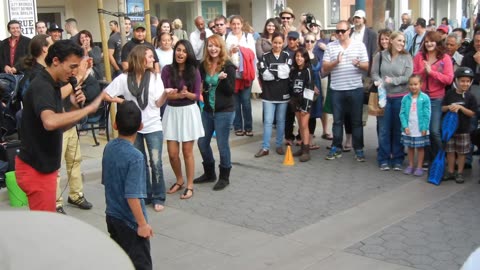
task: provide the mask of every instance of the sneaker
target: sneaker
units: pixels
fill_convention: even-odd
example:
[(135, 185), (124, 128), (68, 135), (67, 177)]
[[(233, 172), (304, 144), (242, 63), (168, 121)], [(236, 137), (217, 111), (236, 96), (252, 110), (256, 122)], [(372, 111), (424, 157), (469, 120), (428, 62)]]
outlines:
[(56, 212), (64, 215), (68, 215), (67, 214), (62, 205), (60, 205), (56, 207)]
[(424, 171), (423, 168), (416, 168), (413, 173), (414, 176), (420, 177), (424, 175)]
[(458, 184), (462, 184), (464, 183), (464, 179), (462, 174), (461, 173), (457, 173), (455, 176), (455, 182)]
[(409, 175), (413, 174), (414, 170), (414, 168), (409, 166), (403, 171), (404, 174)]
[(380, 170), (383, 171), (389, 171), (390, 169), (389, 165), (385, 163), (385, 164), (380, 165)]
[(393, 166), (393, 170), (396, 171), (401, 171), (402, 169), (402, 165), (400, 164), (396, 164)]
[(365, 157), (364, 152), (363, 150), (355, 150), (355, 157), (358, 162), (363, 162), (365, 161)]
[(424, 162), (422, 166), (422, 168), (424, 171), (428, 171), (429, 170), (429, 166), (430, 166), (428, 162)]
[(342, 155), (342, 151), (336, 147), (334, 146), (332, 146), (329, 152), (325, 158), (327, 160), (334, 160), (336, 158), (340, 158)]
[(86, 199), (83, 195), (80, 195), (76, 200), (72, 200), (69, 196), (68, 199), (68, 203), (76, 206), (80, 208), (81, 209), (87, 210), (92, 208), (93, 205), (89, 202)]
[(442, 179), (442, 181), (456, 180), (455, 179), (455, 175), (454, 173), (446, 172)]

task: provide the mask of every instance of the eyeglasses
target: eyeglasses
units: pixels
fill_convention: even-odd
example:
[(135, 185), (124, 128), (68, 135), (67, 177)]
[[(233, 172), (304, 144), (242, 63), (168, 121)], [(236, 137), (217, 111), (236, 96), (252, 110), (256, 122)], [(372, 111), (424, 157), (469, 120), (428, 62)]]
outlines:
[(311, 44), (315, 43), (315, 40), (305, 40), (305, 43), (313, 43)]
[(297, 39), (298, 38), (288, 37), (288, 40), (292, 40), (296, 41)]
[(224, 24), (215, 24), (215, 26), (224, 26)]
[(350, 30), (348, 29), (336, 29), (335, 32), (337, 34), (344, 34), (348, 31)]
[(293, 17), (281, 17), (282, 20), (289, 20)]

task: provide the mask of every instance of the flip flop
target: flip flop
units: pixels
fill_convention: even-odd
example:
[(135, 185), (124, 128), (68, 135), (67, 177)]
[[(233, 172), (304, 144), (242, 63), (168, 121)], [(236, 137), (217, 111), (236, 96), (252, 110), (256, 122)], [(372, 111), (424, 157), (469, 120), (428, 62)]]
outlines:
[(333, 140), (333, 136), (330, 134), (323, 134), (321, 137), (322, 139), (327, 140)]
[(163, 205), (159, 204), (154, 204), (153, 209), (154, 207), (154, 211), (159, 212), (163, 211), (165, 207)]
[(309, 147), (310, 150), (316, 150), (320, 148), (320, 146), (315, 144), (310, 144)]
[[(189, 198), (193, 197), (193, 189), (186, 188), (183, 193), (180, 197), (180, 199), (191, 199)], [(190, 196), (187, 195), (189, 191), (191, 191)]]
[[(169, 189), (166, 193), (168, 194), (172, 194), (177, 192), (181, 190), (183, 188), (183, 184), (174, 183)], [(177, 188), (174, 190), (172, 189)]]
[(254, 135), (252, 131), (245, 131), (244, 135), (245, 134), (247, 136), (252, 137)]
[(236, 130), (235, 133), (236, 136), (244, 136), (245, 134), (243, 130)]

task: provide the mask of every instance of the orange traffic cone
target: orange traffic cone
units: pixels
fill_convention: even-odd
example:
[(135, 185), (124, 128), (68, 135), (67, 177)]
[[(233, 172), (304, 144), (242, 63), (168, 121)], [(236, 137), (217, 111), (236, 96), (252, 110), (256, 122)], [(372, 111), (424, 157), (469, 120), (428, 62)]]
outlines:
[(295, 164), (292, 152), (291, 147), (289, 144), (286, 151), (284, 160), (283, 165), (289, 166), (293, 166)]

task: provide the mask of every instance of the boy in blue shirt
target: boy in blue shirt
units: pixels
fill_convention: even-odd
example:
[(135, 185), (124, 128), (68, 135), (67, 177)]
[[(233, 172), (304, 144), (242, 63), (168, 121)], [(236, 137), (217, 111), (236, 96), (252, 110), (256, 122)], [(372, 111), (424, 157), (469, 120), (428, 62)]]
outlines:
[(102, 182), (105, 186), (106, 208), (106, 219), (108, 231), (112, 239), (116, 241), (127, 253), (137, 270), (152, 270), (152, 263), (149, 238), (153, 236), (153, 231), (147, 220), (146, 210), (144, 200), (147, 196), (146, 191), (146, 171), (144, 159), (142, 153), (133, 146), (137, 133), (142, 127), (141, 111), (133, 101), (125, 101), (117, 106), (118, 110), (113, 128), (119, 131), (119, 137), (109, 142), (105, 147), (102, 162)]

